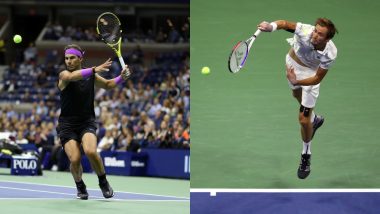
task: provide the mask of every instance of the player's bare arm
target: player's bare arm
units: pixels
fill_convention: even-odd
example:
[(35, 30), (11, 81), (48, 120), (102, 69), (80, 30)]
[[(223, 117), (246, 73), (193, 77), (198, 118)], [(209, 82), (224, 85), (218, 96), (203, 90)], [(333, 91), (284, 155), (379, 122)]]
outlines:
[[(59, 75), (59, 81), (58, 86), (60, 90), (63, 90), (70, 81), (75, 81), (80, 80), (85, 78), (83, 75), (83, 69), (79, 69), (72, 72), (71, 72), (67, 70), (62, 71)], [(112, 63), (111, 59), (110, 58), (102, 64), (98, 66), (96, 66), (92, 68), (92, 72), (99, 73), (101, 72), (108, 71)], [(77, 56), (71, 55), (65, 57), (66, 64), (68, 64), (68, 61), (73, 60), (78, 60)]]
[(294, 32), (296, 28), (296, 24), (297, 23), (284, 20), (278, 20), (270, 23), (265, 21), (262, 22), (257, 26), (259, 30), (263, 31), (264, 32), (272, 32), (272, 31), (281, 29), (286, 30), (292, 32)]
[(129, 78), (130, 74), (131, 73), (129, 67), (128, 69), (128, 65), (127, 64), (121, 72), (121, 76), (120, 74), (118, 77), (111, 79), (108, 80), (104, 78), (97, 74), (95, 74), (95, 85), (98, 87), (106, 89), (111, 89), (116, 87), (116, 86)]
[(319, 67), (315, 75), (309, 78), (308, 78), (301, 80), (296, 80), (296, 76), (293, 68), (286, 66), (287, 72), (287, 77), (290, 82), (294, 85), (303, 85), (301, 86), (315, 85), (319, 84), (323, 79), (327, 73), (328, 70)]

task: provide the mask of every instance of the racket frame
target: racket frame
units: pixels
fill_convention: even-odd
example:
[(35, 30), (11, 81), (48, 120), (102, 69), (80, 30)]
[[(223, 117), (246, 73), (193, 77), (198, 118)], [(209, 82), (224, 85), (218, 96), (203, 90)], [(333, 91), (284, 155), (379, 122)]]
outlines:
[[(121, 26), (121, 23), (119, 19), (114, 13), (110, 12), (105, 12), (101, 14), (100, 14), (97, 19), (97, 25), (96, 29), (99, 36), (101, 37), (102, 41), (114, 50), (117, 56), (122, 67), (122, 70), (125, 66), (125, 63), (121, 53), (121, 44), (122, 40), (121, 35), (119, 38), (117, 42), (112, 44), (107, 42), (101, 35), (99, 29), (98, 25), (100, 20), (104, 15), (109, 14), (113, 16), (117, 19), (119, 26)], [(122, 31), (120, 28), (120, 35)]]

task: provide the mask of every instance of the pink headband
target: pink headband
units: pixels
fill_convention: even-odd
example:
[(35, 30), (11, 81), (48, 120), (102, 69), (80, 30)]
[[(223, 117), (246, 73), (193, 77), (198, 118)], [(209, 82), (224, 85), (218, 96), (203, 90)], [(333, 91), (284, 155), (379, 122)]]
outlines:
[(72, 54), (77, 56), (81, 58), (82, 58), (82, 52), (74, 48), (70, 48), (65, 51), (65, 55), (68, 54)]

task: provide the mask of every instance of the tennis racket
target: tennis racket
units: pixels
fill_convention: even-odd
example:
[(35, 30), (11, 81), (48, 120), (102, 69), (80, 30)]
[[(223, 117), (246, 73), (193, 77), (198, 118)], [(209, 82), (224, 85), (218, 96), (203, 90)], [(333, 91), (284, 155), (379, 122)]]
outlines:
[(123, 70), (124, 66), (125, 68), (125, 63), (122, 56), (121, 51), (121, 39), (122, 41), (121, 34), (122, 32), (121, 27), (121, 23), (117, 16), (114, 14), (110, 12), (105, 12), (98, 16), (97, 23), (97, 32), (103, 41), (104, 42), (110, 47), (114, 50), (119, 60)]
[(261, 30), (257, 30), (248, 40), (244, 41), (239, 41), (234, 47), (229, 57), (228, 64), (229, 71), (232, 73), (237, 73), (244, 65), (247, 59), (250, 50), (253, 43), (261, 32)]

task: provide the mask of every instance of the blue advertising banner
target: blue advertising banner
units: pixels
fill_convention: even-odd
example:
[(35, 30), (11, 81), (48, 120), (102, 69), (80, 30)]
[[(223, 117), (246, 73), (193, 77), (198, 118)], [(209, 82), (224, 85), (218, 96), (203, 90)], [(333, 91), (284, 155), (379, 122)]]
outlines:
[(164, 177), (181, 178), (190, 179), (190, 150), (185, 150), (163, 149), (143, 149), (142, 151), (148, 154), (147, 167), (146, 175), (149, 176), (160, 177)]
[[(112, 175), (141, 176), (163, 177), (176, 178), (190, 179), (190, 150), (156, 149), (145, 149), (139, 153), (116, 151), (104, 151), (100, 153), (103, 161), (106, 173)], [(84, 172), (92, 172), (90, 164), (86, 156), (82, 156), (82, 164)]]
[(117, 175), (138, 176), (145, 176), (146, 172), (146, 167), (147, 153), (120, 152), (122, 151), (104, 151), (100, 153), (102, 158), (104, 165), (106, 173), (112, 175)]
[(14, 175), (36, 175), (38, 170), (38, 159), (35, 157), (16, 156), (12, 156), (11, 169), (11, 174)]

